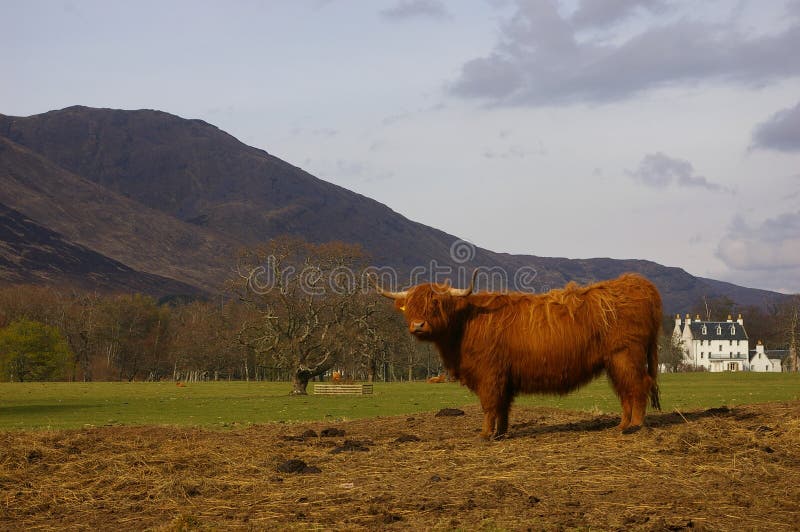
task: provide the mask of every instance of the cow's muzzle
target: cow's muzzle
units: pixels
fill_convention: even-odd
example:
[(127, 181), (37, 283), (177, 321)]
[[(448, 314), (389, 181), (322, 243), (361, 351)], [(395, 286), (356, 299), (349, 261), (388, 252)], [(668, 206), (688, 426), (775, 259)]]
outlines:
[(427, 321), (414, 321), (409, 324), (409, 330), (412, 334), (422, 336), (430, 334), (431, 329)]

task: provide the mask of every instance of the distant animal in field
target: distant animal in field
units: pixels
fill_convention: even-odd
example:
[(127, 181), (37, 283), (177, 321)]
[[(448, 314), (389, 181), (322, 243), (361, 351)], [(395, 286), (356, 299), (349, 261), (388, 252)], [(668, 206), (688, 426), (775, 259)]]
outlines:
[(591, 381), (605, 370), (622, 405), (622, 418), (618, 428), (627, 432), (642, 427), (649, 397), (652, 407), (660, 409), (658, 382), (658, 336), (662, 318), (662, 307), (659, 292), (651, 282), (637, 274), (625, 274), (616, 279), (583, 286), (572, 283), (544, 294), (510, 293), (473, 293), (475, 274), (466, 290), (439, 284), (421, 284), (399, 293), (377, 288), (380, 294), (395, 300), (395, 305), (404, 315), (410, 332), (420, 340), (434, 342), (447, 372), (479, 396), (484, 415), (481, 437), (488, 439), (500, 437), (507, 433), (510, 407), (516, 395), (523, 393), (565, 394)]
[(446, 382), (446, 373), (445, 375), (444, 373), (437, 376), (431, 377), (427, 379), (428, 384), (429, 383), (442, 383)]
[(332, 382), (337, 383), (339, 383), (341, 380), (342, 379), (341, 374), (339, 371), (334, 371), (332, 374)]
[(182, 382), (176, 382), (176, 386), (179, 387), (185, 387), (186, 385)]

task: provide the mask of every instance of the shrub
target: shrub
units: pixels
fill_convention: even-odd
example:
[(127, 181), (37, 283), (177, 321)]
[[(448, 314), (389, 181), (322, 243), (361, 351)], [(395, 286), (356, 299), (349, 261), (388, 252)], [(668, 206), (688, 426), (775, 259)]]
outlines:
[(46, 381), (63, 379), (73, 359), (72, 353), (58, 329), (39, 322), (21, 319), (0, 330), (0, 379), (14, 381)]

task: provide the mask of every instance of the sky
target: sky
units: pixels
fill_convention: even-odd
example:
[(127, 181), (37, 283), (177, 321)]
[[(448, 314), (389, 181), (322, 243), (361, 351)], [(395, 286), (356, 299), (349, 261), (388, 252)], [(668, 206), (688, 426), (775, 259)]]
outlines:
[(425, 0), (71, 1), (1, 0), (0, 5), (0, 114), (26, 116), (74, 105), (128, 109), (159, 109), (187, 118), (200, 118), (317, 176), (377, 200), (409, 218), (446, 231), (492, 251), (576, 258), (606, 257), (648, 259), (698, 275), (766, 289), (800, 293), (800, 0)]

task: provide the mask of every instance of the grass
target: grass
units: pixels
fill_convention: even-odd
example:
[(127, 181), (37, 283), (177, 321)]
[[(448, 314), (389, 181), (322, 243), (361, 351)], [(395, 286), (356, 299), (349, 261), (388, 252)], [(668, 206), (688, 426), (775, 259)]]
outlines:
[[(114, 425), (161, 425), (198, 426), (223, 429), (257, 423), (326, 420), (342, 420), (410, 414), (477, 403), (477, 399), (469, 390), (456, 384), (398, 383), (375, 383), (374, 396), (350, 397), (315, 396), (289, 397), (290, 384), (284, 383), (242, 382), (220, 382), (190, 383), (183, 389), (172, 383), (99, 383), (0, 383), (0, 429), (59, 429)], [(663, 410), (683, 410), (800, 399), (800, 374), (719, 373), (663, 374), (660, 379)], [(619, 403), (606, 381), (602, 378), (567, 396), (520, 396), (516, 405), (554, 407), (563, 409), (618, 413)]]

